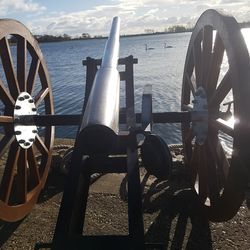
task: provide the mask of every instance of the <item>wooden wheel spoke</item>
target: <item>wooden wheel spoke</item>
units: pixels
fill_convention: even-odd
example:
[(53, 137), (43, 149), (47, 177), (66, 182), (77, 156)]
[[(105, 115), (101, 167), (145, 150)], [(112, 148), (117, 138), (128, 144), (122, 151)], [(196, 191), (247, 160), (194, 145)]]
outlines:
[(0, 124), (13, 123), (13, 119), (15, 119), (11, 116), (0, 116)]
[(206, 89), (207, 89), (208, 79), (208, 71), (210, 64), (212, 51), (213, 35), (213, 28), (210, 26), (205, 26), (203, 30), (203, 34), (202, 51), (202, 86)]
[(44, 88), (46, 89), (43, 89), (38, 93), (34, 99), (35, 99), (35, 104), (37, 108), (39, 105), (45, 98), (48, 94), (49, 92), (49, 88)]
[(221, 62), (218, 64), (221, 64), (223, 57), (224, 51), (225, 49), (222, 41), (220, 36), (219, 35), (217, 31), (216, 34), (214, 43), (213, 52), (213, 54), (216, 56), (217, 60), (215, 61)]
[(32, 95), (34, 88), (36, 80), (37, 74), (38, 74), (38, 70), (40, 66), (40, 62), (37, 56), (33, 56), (32, 59), (28, 75), (27, 80), (27, 92), (31, 94), (29, 95)]
[(20, 91), (18, 83), (14, 69), (13, 63), (10, 50), (8, 41), (6, 37), (4, 37), (4, 38), (0, 40), (0, 54), (2, 61), (2, 63), (7, 81), (10, 92), (10, 93), (14, 99), (16, 99)]
[(217, 176), (218, 176), (217, 169), (217, 160), (215, 159), (216, 157), (216, 150), (213, 144), (212, 142), (211, 144), (211, 137), (208, 137), (207, 141), (206, 146), (207, 155), (210, 156), (210, 160), (209, 158), (206, 163), (207, 165), (207, 174), (209, 193), (208, 191), (209, 195), (210, 201), (212, 205), (216, 203), (218, 200), (220, 196), (220, 189)]
[(43, 141), (39, 135), (36, 136), (35, 144), (37, 148), (40, 152), (42, 154), (48, 155), (49, 151), (47, 147), (45, 145)]
[(186, 80), (191, 91), (193, 95), (194, 96), (196, 88), (196, 84), (194, 83), (193, 82), (187, 73), (185, 74)]
[(221, 144), (220, 140), (216, 137), (214, 136), (212, 140), (212, 137), (209, 137), (209, 146), (211, 154), (212, 157), (217, 166), (217, 172), (215, 176), (218, 179), (220, 186), (223, 186), (225, 183), (229, 172), (230, 164), (226, 156), (226, 154)]
[(204, 200), (208, 197), (208, 177), (207, 164), (208, 158), (206, 153), (206, 149), (204, 145), (200, 146), (198, 146), (199, 148), (199, 160), (197, 164), (198, 172), (198, 178), (199, 184), (198, 189), (199, 195), (203, 201)]
[(9, 107), (13, 107), (15, 103), (14, 99), (11, 96), (8, 92), (3, 83), (0, 78), (0, 97), (2, 101), (5, 105), (5, 106)]
[(23, 149), (20, 150), (18, 161), (17, 164), (17, 198), (19, 203), (23, 203), (27, 201), (27, 150)]
[[(192, 55), (193, 56), (189, 57), (189, 60), (186, 71), (183, 78), (183, 84), (182, 99), (186, 99), (185, 100), (185, 104), (189, 104), (190, 102), (190, 93), (188, 92), (192, 91), (192, 93), (195, 92), (196, 86), (196, 81), (193, 76), (194, 68), (194, 63), (193, 52), (192, 50)], [(182, 103), (182, 107), (183, 105), (184, 103)]]
[(14, 140), (15, 138), (15, 136), (13, 135), (6, 135), (1, 139), (0, 144), (0, 157), (2, 157), (2, 156), (10, 146)]
[(225, 50), (224, 47), (223, 43), (217, 31), (216, 35), (213, 50), (211, 61), (209, 68), (208, 78), (207, 91), (208, 98), (210, 98), (212, 94), (215, 90), (217, 85), (218, 80), (224, 53)]
[(3, 176), (1, 183), (0, 190), (0, 198), (3, 202), (8, 203), (10, 196), (11, 191), (12, 189), (13, 181), (17, 164), (17, 160), (19, 156), (19, 153), (20, 149), (17, 143), (15, 141), (11, 146), (9, 152)]
[(18, 36), (17, 37), (17, 78), (19, 85), (19, 87), (21, 92), (26, 91), (27, 88), (26, 83), (26, 40), (24, 37)]
[(193, 150), (191, 159), (189, 163), (188, 164), (189, 171), (192, 183), (195, 184), (196, 179), (198, 172), (198, 167), (200, 159), (199, 155), (200, 151), (199, 150), (199, 145), (198, 147), (195, 143)]
[(38, 71), (42, 87), (43, 87), (43, 89), (47, 88), (49, 83), (49, 79), (48, 76), (47, 76), (45, 71), (43, 67), (42, 66), (42, 62), (43, 62), (42, 60)]
[(201, 53), (201, 44), (199, 40), (199, 38), (197, 42), (196, 40), (195, 43), (193, 50), (194, 63), (195, 69), (194, 67), (195, 73), (196, 84), (197, 88), (202, 85), (202, 70)]
[(220, 141), (218, 140), (217, 146), (216, 149), (217, 154), (218, 158), (218, 165), (219, 169), (221, 169), (223, 174), (222, 178), (224, 179), (222, 180), (226, 180), (229, 172), (230, 166), (230, 164), (226, 156), (226, 154), (222, 146)]
[(222, 119), (219, 119), (215, 120), (210, 120), (210, 123), (212, 127), (218, 131), (219, 130), (223, 132), (232, 137), (234, 137), (234, 129), (233, 124), (231, 124), (226, 121)]
[(193, 139), (194, 139), (195, 136), (191, 128), (190, 127), (188, 131), (187, 131), (184, 139), (185, 143), (187, 143), (191, 144)]
[(191, 161), (192, 153), (192, 146), (193, 146), (192, 144), (193, 134), (189, 123), (185, 124), (182, 124), (182, 128), (184, 147), (184, 151), (185, 155), (188, 160), (189, 163)]
[(31, 180), (33, 181), (35, 185), (38, 184), (39, 184), (40, 180), (40, 176), (38, 164), (36, 159), (34, 150), (33, 145), (32, 147), (28, 149), (28, 160), (30, 175)]
[(229, 71), (228, 71), (223, 78), (220, 83), (218, 87), (212, 96), (209, 102), (209, 107), (218, 108), (221, 103), (225, 98), (229, 92), (232, 88), (232, 83), (230, 78), (230, 74)]

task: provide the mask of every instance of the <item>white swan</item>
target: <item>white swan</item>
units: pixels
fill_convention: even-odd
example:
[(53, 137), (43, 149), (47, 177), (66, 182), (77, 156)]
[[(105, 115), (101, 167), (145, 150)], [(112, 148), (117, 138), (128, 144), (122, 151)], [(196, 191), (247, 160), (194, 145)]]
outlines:
[(145, 45), (145, 49), (146, 51), (149, 50), (154, 50), (154, 48), (152, 47), (148, 47), (146, 43)]
[(164, 43), (164, 48), (173, 48), (173, 46), (169, 45), (166, 44), (168, 43)]

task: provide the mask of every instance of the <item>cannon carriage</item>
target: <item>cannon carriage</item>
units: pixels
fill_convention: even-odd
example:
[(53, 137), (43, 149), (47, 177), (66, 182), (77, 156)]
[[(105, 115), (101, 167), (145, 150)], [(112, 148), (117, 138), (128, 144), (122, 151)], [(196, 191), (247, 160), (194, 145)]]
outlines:
[[(198, 196), (208, 218), (213, 221), (223, 221), (232, 218), (237, 212), (244, 199), (249, 173), (250, 152), (247, 146), (250, 136), (250, 70), (249, 55), (239, 27), (234, 18), (209, 9), (199, 19), (192, 34), (187, 52), (182, 85), (181, 112), (172, 112), (152, 113), (152, 90), (147, 86), (143, 96), (142, 112), (138, 114), (134, 109), (134, 93), (133, 64), (138, 62), (132, 56), (118, 60), (119, 54), (119, 18), (114, 18), (110, 34), (102, 60), (87, 58), (84, 62), (87, 68), (86, 88), (82, 114), (62, 115), (54, 115), (51, 85), (47, 68), (42, 54), (35, 39), (23, 25), (13, 20), (0, 20), (0, 54), (4, 75), (0, 82), (0, 97), (3, 110), (0, 119), (3, 135), (0, 142), (0, 155), (6, 163), (1, 173), (0, 182), (0, 218), (7, 221), (16, 221), (27, 215), (36, 203), (38, 196), (46, 181), (50, 165), (54, 134), (54, 125), (78, 125), (78, 131), (53, 241), (52, 248), (61, 249), (67, 245), (83, 246), (96, 244), (121, 245), (125, 249), (144, 249), (144, 238), (137, 147), (138, 149), (137, 135), (141, 134), (146, 138), (141, 146), (142, 158), (147, 170), (159, 178), (168, 178), (171, 168), (171, 156), (167, 145), (160, 137), (151, 134), (151, 124), (156, 123), (181, 123), (183, 148), (187, 174)], [(129, 237), (102, 237), (97, 238), (81, 236), (88, 193), (90, 175), (95, 172), (108, 173), (128, 173), (128, 193)], [(126, 98), (125, 112), (120, 111), (119, 102), (120, 80), (125, 80)], [(221, 132), (232, 139), (230, 156), (224, 151), (220, 138)], [(10, 34), (16, 38), (16, 59), (12, 58), (10, 46), (8, 40)], [(117, 63), (125, 65), (125, 72), (117, 72)], [(125, 123), (127, 128), (123, 131), (119, 131), (119, 123)], [(226, 58), (228, 62), (225, 70), (221, 66)], [(151, 149), (157, 149), (152, 156), (148, 157)]]

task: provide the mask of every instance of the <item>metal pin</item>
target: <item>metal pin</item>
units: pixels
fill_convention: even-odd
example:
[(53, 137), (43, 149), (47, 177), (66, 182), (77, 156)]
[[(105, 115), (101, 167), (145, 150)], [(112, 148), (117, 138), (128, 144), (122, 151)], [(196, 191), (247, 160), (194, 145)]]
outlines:
[(18, 142), (22, 144), (23, 143), (26, 141), (22, 139), (18, 141)]
[(17, 105), (16, 104), (15, 109), (19, 110), (20, 108), (21, 110), (21, 106)]
[(23, 101), (25, 99), (23, 97), (19, 97), (18, 100)]
[(25, 95), (24, 97), (25, 99), (29, 99), (29, 95)]
[(33, 99), (29, 99), (29, 103), (34, 103), (34, 100)]
[(20, 131), (15, 131), (15, 135), (21, 135), (22, 132)]

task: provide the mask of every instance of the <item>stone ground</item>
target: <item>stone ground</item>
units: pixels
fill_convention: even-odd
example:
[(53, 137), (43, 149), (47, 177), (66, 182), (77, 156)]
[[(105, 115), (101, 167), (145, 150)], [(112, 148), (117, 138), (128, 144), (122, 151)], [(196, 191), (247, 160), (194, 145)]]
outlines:
[[(229, 221), (221, 223), (214, 223), (208, 222), (202, 214), (197, 202), (197, 198), (193, 190), (189, 186), (181, 174), (174, 175), (171, 181), (163, 181), (161, 182), (142, 172), (143, 206), (145, 233), (146, 242), (158, 242), (163, 243), (166, 249), (239, 249), (246, 250), (250, 249), (250, 211), (247, 202), (244, 202), (236, 216)], [(58, 173), (57, 168), (51, 171), (45, 188), (41, 195), (38, 203), (30, 214), (22, 221), (15, 223), (7, 223), (0, 221), (0, 250), (6, 250), (33, 249), (36, 242), (51, 242), (60, 205), (65, 175)], [(84, 232), (89, 235), (116, 234), (128, 234), (126, 191), (126, 176), (119, 174), (112, 175), (104, 175), (96, 178), (91, 186), (88, 202)], [(60, 148), (54, 156), (54, 165), (58, 165), (60, 158)]]

